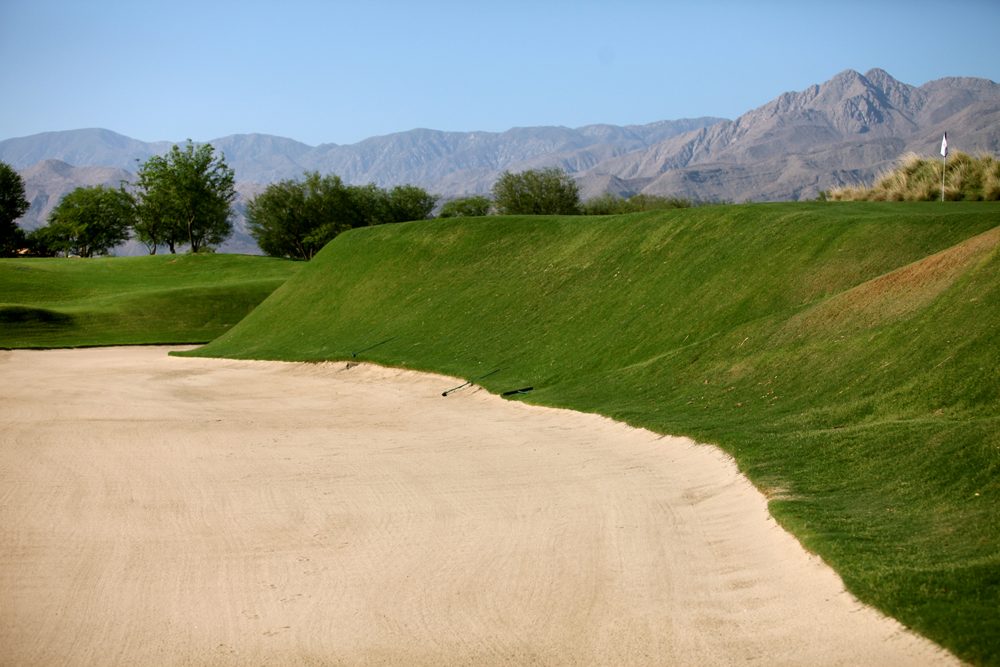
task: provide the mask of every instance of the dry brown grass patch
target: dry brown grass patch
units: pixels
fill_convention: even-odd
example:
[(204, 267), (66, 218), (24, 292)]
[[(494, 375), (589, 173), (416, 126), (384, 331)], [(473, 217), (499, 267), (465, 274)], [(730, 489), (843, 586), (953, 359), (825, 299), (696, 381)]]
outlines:
[(819, 303), (790, 319), (777, 337), (781, 342), (822, 329), (833, 332), (879, 325), (903, 319), (927, 307), (946, 290), (1000, 245), (1000, 226), (946, 250), (859, 285)]

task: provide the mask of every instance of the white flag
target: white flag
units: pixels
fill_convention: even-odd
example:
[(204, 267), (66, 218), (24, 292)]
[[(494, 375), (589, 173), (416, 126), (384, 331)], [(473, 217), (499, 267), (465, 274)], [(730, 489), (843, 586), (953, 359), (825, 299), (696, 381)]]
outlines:
[(940, 151), (942, 156), (947, 157), (948, 152), (947, 151), (948, 144), (947, 139), (947, 135), (948, 134), (944, 133)]

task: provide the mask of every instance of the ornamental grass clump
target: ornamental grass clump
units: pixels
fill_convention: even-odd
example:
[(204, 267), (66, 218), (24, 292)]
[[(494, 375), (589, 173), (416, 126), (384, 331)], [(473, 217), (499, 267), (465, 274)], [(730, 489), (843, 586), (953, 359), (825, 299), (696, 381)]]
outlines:
[[(839, 188), (831, 191), (827, 196), (829, 200), (850, 201), (932, 201), (941, 199), (942, 173), (942, 160), (921, 157), (911, 152), (903, 156), (895, 170), (882, 174), (871, 187), (860, 186)], [(1000, 201), (1000, 162), (989, 156), (974, 157), (958, 151), (946, 161), (944, 199), (950, 201)]]

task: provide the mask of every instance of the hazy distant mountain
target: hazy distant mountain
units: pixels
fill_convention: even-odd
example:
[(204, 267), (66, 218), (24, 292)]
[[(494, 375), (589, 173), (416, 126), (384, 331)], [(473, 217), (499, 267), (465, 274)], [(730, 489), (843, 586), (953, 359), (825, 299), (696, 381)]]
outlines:
[[(575, 175), (585, 199), (607, 191), (625, 195), (642, 192), (705, 199), (772, 201), (812, 198), (821, 190), (870, 180), (908, 151), (934, 155), (946, 130), (952, 150), (1000, 155), (1000, 84), (978, 78), (944, 78), (916, 87), (897, 81), (882, 69), (872, 69), (863, 75), (850, 69), (803, 91), (786, 93), (737, 119), (703, 118), (656, 122), (648, 125), (514, 128), (505, 132), (449, 132), (421, 129), (366, 139), (351, 145), (322, 144), (314, 147), (286, 138), (260, 134), (232, 135), (210, 141), (235, 169), (238, 185), (236, 233), (225, 249), (247, 251), (255, 247), (243, 228), (242, 210), (246, 200), (272, 181), (299, 177), (304, 170), (338, 174), (348, 183), (390, 185), (413, 183), (445, 197), (487, 192), (502, 171), (558, 166)], [(77, 186), (128, 180), (140, 160), (168, 151), (173, 142), (144, 143), (104, 129), (44, 133), (0, 142), (0, 159), (23, 171), (33, 205), (23, 222), (26, 228), (40, 225), (60, 197)]]
[(406, 183), (431, 184), (459, 171), (500, 171), (548, 155), (602, 146), (616, 147), (623, 152), (651, 145), (665, 138), (722, 121), (718, 118), (698, 118), (629, 126), (595, 125), (572, 129), (563, 127), (514, 128), (502, 133), (479, 132), (459, 133), (420, 129), (381, 137), (374, 137), (349, 146), (322, 145), (297, 160), (307, 169), (337, 173), (350, 183), (376, 182), (383, 186)]
[(96, 166), (76, 168), (59, 159), (46, 159), (19, 171), (25, 182), (25, 195), (31, 206), (25, 216), (18, 221), (21, 226), (27, 229), (33, 229), (44, 224), (51, 210), (57, 206), (62, 196), (78, 187), (102, 184), (109, 187), (118, 188), (121, 181), (131, 181), (133, 177), (132, 173), (119, 168)]
[[(604, 144), (626, 151), (651, 145), (669, 137), (720, 122), (722, 118), (698, 118), (626, 126), (594, 125), (573, 129), (562, 127), (515, 128), (502, 133), (484, 132), (446, 132), (423, 129), (370, 138), (351, 145), (322, 144), (314, 147), (286, 138), (260, 134), (234, 135), (211, 140), (213, 147), (224, 153), (228, 164), (234, 168), (238, 182), (265, 183), (301, 176), (304, 171), (318, 170), (324, 173), (336, 173), (349, 183), (364, 184), (371, 182), (386, 186), (438, 179), (457, 171), (472, 169), (502, 170), (510, 165), (551, 153), (577, 150)], [(166, 153), (175, 142), (142, 142), (102, 129), (86, 129), (42, 134), (0, 141), (0, 159), (20, 170), (45, 159), (58, 159), (74, 166), (106, 166), (135, 171), (138, 163), (153, 155)]]
[(83, 129), (69, 131), (41, 133), (27, 137), (8, 139), (0, 143), (0, 160), (8, 163), (16, 169), (22, 169), (44, 160), (55, 159), (76, 167), (97, 166), (116, 168), (134, 172), (137, 167), (136, 159), (143, 161), (153, 155), (166, 153), (173, 144), (169, 141), (149, 143), (129, 138), (106, 129)]

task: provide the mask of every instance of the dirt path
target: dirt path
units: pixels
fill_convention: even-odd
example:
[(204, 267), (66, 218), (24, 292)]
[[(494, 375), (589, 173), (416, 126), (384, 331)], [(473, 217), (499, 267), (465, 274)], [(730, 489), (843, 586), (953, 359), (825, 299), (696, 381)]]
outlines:
[(716, 449), (627, 427), (595, 416), (514, 404), (471, 388), (440, 397), (456, 380), (376, 367), (167, 358), (164, 347), (0, 352), (0, 665), (436, 665), (958, 665), (948, 654), (852, 600), (831, 571), (805, 552), (768, 517), (764, 500)]

